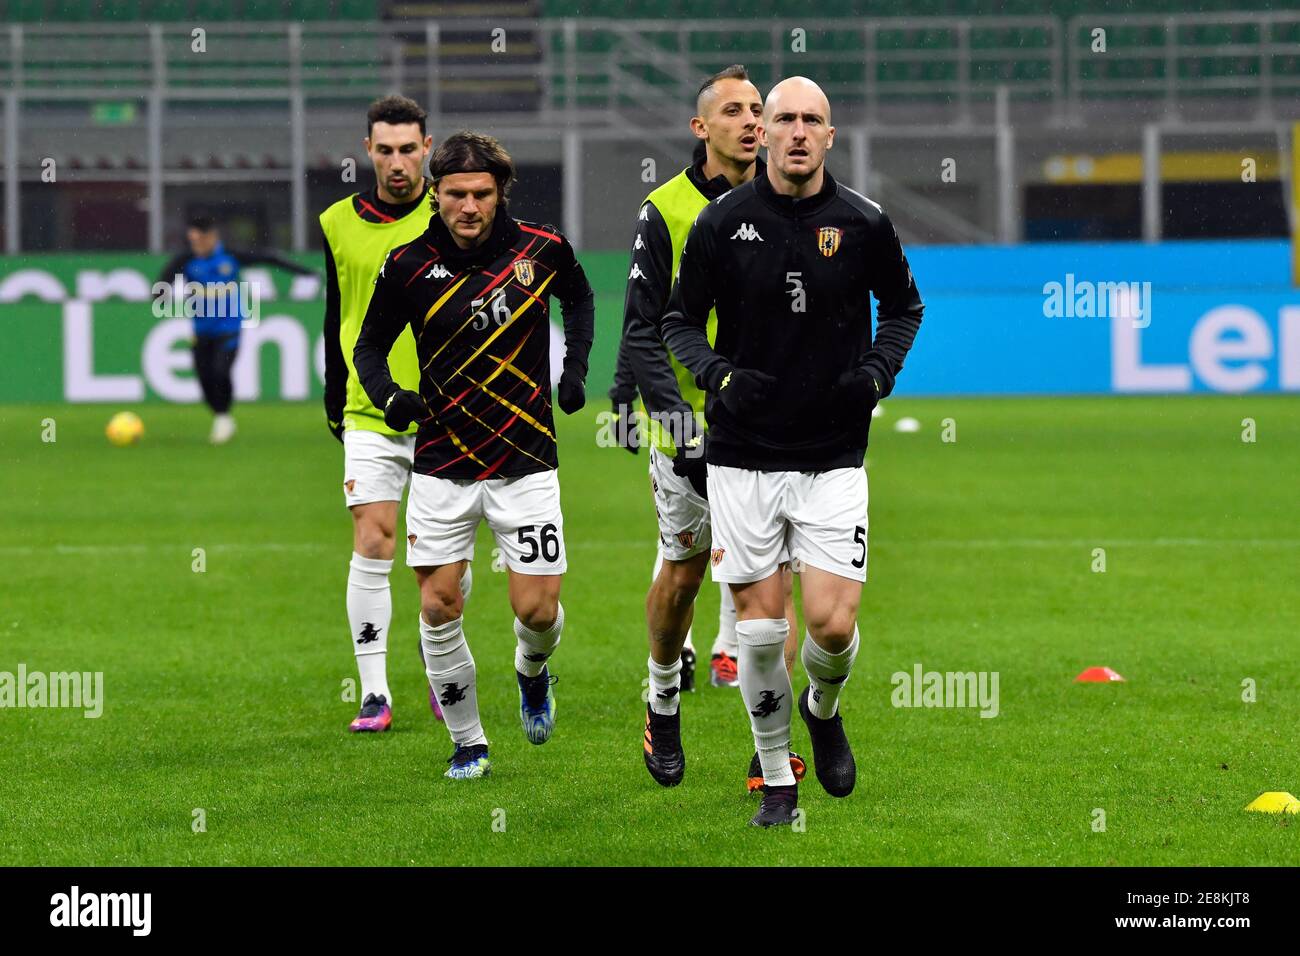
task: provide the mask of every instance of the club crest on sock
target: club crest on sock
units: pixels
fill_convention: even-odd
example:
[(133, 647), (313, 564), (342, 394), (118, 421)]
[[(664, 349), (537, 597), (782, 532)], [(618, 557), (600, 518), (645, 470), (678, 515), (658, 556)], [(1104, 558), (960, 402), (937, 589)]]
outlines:
[(750, 712), (752, 716), (761, 718), (773, 715), (780, 710), (780, 701), (784, 698), (784, 694), (779, 695), (771, 690), (763, 690), (757, 707)]
[(445, 707), (451, 706), (464, 700), (466, 696), (466, 690), (460, 687), (459, 683), (453, 682), (442, 684), (443, 689), (439, 699), (441, 704)]

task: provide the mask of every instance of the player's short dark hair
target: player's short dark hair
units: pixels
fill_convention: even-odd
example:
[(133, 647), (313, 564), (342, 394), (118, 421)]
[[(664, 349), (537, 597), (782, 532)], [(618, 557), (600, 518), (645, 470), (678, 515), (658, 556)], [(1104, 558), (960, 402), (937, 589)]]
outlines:
[(426, 111), (410, 98), (399, 95), (389, 95), (374, 101), (369, 107), (367, 113), (367, 137), (371, 136), (375, 122), (382, 122), (394, 125), (410, 123), (417, 123), (421, 136), (426, 135)]
[(458, 173), (473, 172), (486, 172), (492, 175), (496, 183), (501, 203), (508, 201), (510, 187), (515, 180), (516, 169), (513, 160), (498, 140), (491, 136), (467, 130), (461, 130), (451, 135), (435, 148), (429, 162), (429, 177), (433, 185), (430, 202), (433, 209), (437, 209), (437, 185), (444, 176)]
[(750, 77), (745, 66), (738, 63), (729, 66), (707, 78), (702, 82), (697, 92), (697, 99), (718, 82), (724, 79), (736, 79), (750, 82)]
[(211, 215), (205, 214), (198, 214), (190, 217), (187, 222), (187, 227), (206, 233), (213, 231), (216, 227), (215, 219)]

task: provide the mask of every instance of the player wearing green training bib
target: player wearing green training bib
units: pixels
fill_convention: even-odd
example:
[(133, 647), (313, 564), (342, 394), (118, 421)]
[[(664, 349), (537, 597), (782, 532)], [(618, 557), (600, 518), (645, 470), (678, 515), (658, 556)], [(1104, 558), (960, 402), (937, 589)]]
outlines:
[[(399, 434), (385, 424), (383, 412), (374, 407), (359, 382), (353, 363), (353, 352), (377, 276), (390, 250), (418, 237), (428, 228), (430, 213), (423, 166), (432, 142), (425, 130), (425, 112), (414, 102), (402, 96), (388, 96), (373, 103), (368, 112), (365, 145), (376, 174), (376, 187), (334, 203), (320, 215), (326, 264), (325, 359), (325, 412), (330, 431), (344, 445), (344, 494), (353, 518), (354, 544), (349, 569), (346, 601), (352, 645), (360, 677), (362, 707), (349, 729), (353, 732), (383, 732), (392, 724), (391, 695), (387, 680), (386, 661), (392, 604), (389, 580), (395, 549), (397, 509), (410, 479), (416, 426)], [(405, 388), (418, 389), (419, 371), (414, 340), (408, 330), (399, 337), (388, 359), (392, 379)], [(435, 717), (442, 719), (437, 697), (431, 692), (428, 700)], [(468, 595), (471, 574), (467, 568), (461, 589)]]
[[(657, 333), (687, 235), (699, 211), (763, 170), (756, 133), (763, 102), (743, 66), (735, 65), (709, 78), (701, 86), (690, 128), (699, 141), (691, 166), (650, 193), (639, 211), (627, 287), (618, 368), (611, 396), (621, 420), (639, 390), (648, 417), (649, 469), (659, 527), (659, 553), (647, 602), (650, 690), (643, 746), (646, 765), (655, 780), (666, 787), (678, 784), (685, 771), (680, 739), (679, 693), (694, 689), (694, 651), (690, 642), (694, 600), (704, 577), (712, 543), (701, 424), (705, 396), (689, 373), (668, 351)], [(713, 686), (738, 687), (735, 608), (728, 588), (722, 587), (719, 631), (711, 652), (710, 672)], [(762, 784), (762, 776), (750, 772), (751, 789)], [(788, 660), (793, 662), (794, 641), (787, 648)], [(787, 590), (787, 608), (793, 615), (793, 602)], [(796, 773), (802, 773), (802, 761), (794, 758)]]

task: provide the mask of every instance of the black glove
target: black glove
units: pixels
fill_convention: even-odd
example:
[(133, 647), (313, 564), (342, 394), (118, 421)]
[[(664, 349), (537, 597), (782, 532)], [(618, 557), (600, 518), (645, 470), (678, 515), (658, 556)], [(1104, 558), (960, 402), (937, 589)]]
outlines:
[(585, 404), (585, 375), (573, 367), (566, 367), (559, 382), (558, 393), (558, 403), (562, 411), (567, 415), (571, 415), (582, 409)]
[(433, 416), (424, 400), (417, 392), (399, 388), (389, 399), (384, 408), (384, 421), (389, 427), (398, 432), (404, 432), (415, 421), (423, 421)]
[(676, 475), (687, 479), (699, 496), (707, 500), (707, 466), (705, 452), (706, 435), (696, 434), (679, 445), (672, 461), (672, 471)]
[(613, 399), (613, 413), (617, 420), (617, 430), (616, 437), (618, 445), (634, 455), (639, 453), (639, 448), (641, 444), (639, 429), (634, 407), (630, 402), (623, 402)]
[(838, 404), (850, 411), (860, 410), (869, 413), (880, 400), (880, 384), (872, 370), (860, 366), (849, 370), (840, 376), (836, 385), (836, 399)]
[(745, 417), (768, 398), (777, 379), (762, 371), (750, 369), (733, 368), (723, 379), (716, 394), (728, 412), (735, 417)]
[(330, 433), (341, 443), (343, 443), (344, 426), (342, 422), (327, 421)]

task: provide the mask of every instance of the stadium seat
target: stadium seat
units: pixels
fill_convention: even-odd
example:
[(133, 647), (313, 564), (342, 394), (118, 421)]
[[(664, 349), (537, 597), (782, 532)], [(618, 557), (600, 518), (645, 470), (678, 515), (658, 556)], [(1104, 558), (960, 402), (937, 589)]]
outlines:
[(339, 0), (337, 19), (346, 20), (358, 20), (371, 21), (380, 19), (378, 0)]
[(46, 19), (45, 4), (40, 0), (9, 0), (7, 12), (7, 18), (10, 22), (19, 23), (39, 23)]
[(142, 0), (100, 0), (98, 9), (100, 17), (105, 21), (114, 23), (138, 21), (144, 19)]
[(203, 23), (213, 23), (224, 22), (234, 19), (235, 15), (234, 4), (220, 0), (195, 0), (193, 7), (193, 18), (197, 21)]
[(60, 22), (84, 22), (91, 19), (94, 13), (94, 0), (56, 0), (48, 8), (49, 19)]
[(678, 15), (678, 6), (675, 0), (630, 0), (624, 7), (624, 17), (632, 19), (675, 20)]
[(145, 19), (151, 22), (168, 23), (183, 21), (189, 17), (189, 3), (185, 0), (146, 0), (143, 11)]
[(287, 17), (292, 20), (303, 21), (317, 21), (333, 19), (334, 15), (330, 3), (319, 0), (288, 0)]

